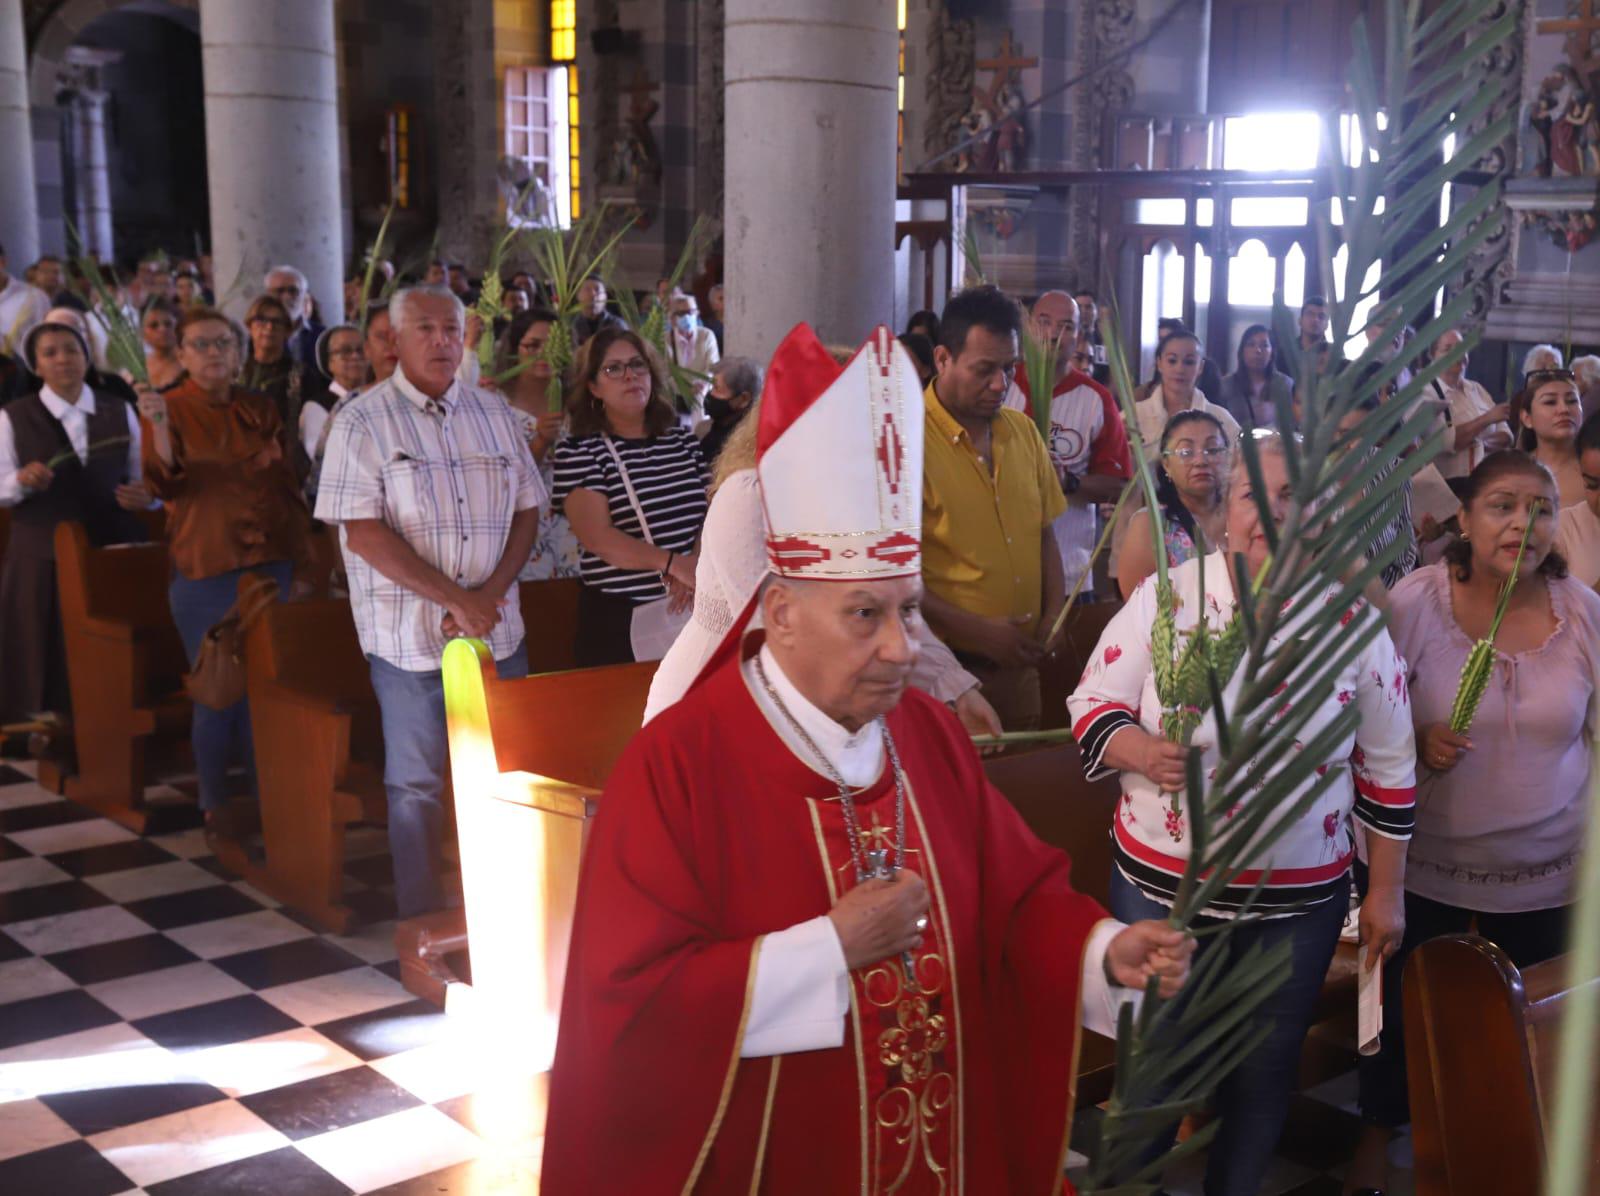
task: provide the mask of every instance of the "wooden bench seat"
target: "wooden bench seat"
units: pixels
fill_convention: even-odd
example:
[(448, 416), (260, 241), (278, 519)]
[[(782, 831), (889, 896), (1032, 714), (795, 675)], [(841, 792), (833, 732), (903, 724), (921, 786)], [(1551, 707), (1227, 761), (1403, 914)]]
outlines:
[(163, 766), (174, 767), (184, 760), (192, 711), (181, 684), (188, 663), (168, 605), (169, 561), (165, 544), (155, 543), (94, 548), (81, 524), (68, 522), (56, 528), (57, 579), (72, 704), (72, 739), (77, 760), (65, 782), (65, 795), (142, 834), (151, 829), (152, 810), (146, 806), (145, 790)]
[[(1534, 1193), (1542, 1190), (1563, 1019), (1573, 991), (1565, 955), (1520, 971), (1497, 945), (1474, 935), (1451, 935), (1422, 944), (1406, 963), (1403, 985), (1407, 1069), (1412, 1121), (1415, 1190), (1419, 1196), (1458, 1196), (1463, 1193)], [(1600, 1102), (1596, 1102), (1589, 1142), (1587, 1193), (1600, 1193)]]
[(386, 814), (380, 715), (347, 600), (314, 599), (271, 606), (246, 635), (245, 662), (259, 794), (264, 860), (249, 859), (235, 844), (219, 843), (220, 862), (331, 933), (345, 933), (354, 916), (343, 897), (346, 825), (359, 821), (382, 821)]

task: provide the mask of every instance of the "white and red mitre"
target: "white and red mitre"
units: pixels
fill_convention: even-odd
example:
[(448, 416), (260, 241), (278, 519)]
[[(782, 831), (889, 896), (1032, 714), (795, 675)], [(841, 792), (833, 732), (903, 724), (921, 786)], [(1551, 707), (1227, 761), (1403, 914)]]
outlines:
[(843, 581), (911, 576), (920, 574), (924, 412), (921, 388), (913, 361), (889, 328), (879, 325), (846, 365), (840, 367), (807, 324), (799, 324), (784, 338), (770, 364), (760, 409), (757, 468), (764, 511), (770, 570), (782, 576)]

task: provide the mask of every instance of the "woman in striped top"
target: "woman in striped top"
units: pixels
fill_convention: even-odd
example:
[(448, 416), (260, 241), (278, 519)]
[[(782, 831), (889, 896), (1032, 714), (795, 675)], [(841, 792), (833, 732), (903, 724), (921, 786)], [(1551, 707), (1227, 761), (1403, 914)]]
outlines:
[(561, 506), (581, 546), (580, 569), (584, 587), (580, 601), (576, 653), (583, 667), (632, 661), (630, 624), (637, 605), (668, 597), (687, 610), (693, 594), (697, 543), (707, 508), (708, 471), (693, 434), (679, 426), (662, 365), (638, 334), (623, 328), (604, 328), (585, 342), (567, 404), (569, 436), (555, 447), (553, 502)]
[[(1222, 1124), (1210, 1154), (1205, 1191), (1223, 1196), (1257, 1193), (1281, 1129), (1305, 1034), (1348, 910), (1355, 821), (1364, 828), (1372, 880), (1360, 915), (1361, 934), (1375, 961), (1398, 948), (1402, 935), (1405, 853), (1412, 826), (1415, 752), (1405, 669), (1386, 630), (1369, 626), (1379, 616), (1360, 601), (1343, 618), (1346, 636), (1374, 633), (1325, 694), (1295, 694), (1292, 675), (1274, 719), (1303, 701), (1317, 704), (1293, 744), (1297, 752), (1314, 746), (1350, 706), (1359, 715), (1353, 730), (1330, 745), (1286, 808), (1315, 786), (1323, 786), (1312, 808), (1290, 825), (1269, 852), (1254, 852), (1237, 882), (1217, 895), (1200, 924), (1233, 916), (1269, 868), (1254, 908), (1265, 917), (1235, 930), (1224, 948), (1237, 959), (1258, 943), (1267, 950), (1287, 941), (1290, 962), (1282, 985), (1257, 1015), (1266, 1027), (1264, 1040), (1222, 1086), (1215, 1100)], [(1122, 794), (1114, 819), (1110, 908), (1123, 921), (1167, 916), (1194, 841), (1184, 801), (1186, 750), (1160, 735), (1161, 706), (1152, 673), (1151, 636), (1157, 608), (1154, 578), (1142, 582), (1108, 625), (1069, 705), (1090, 780), (1120, 771)], [(1179, 603), (1175, 622), (1180, 641), (1203, 617), (1216, 634), (1230, 622), (1236, 605), (1228, 553), (1217, 552), (1204, 559), (1204, 594), (1198, 558), (1179, 565), (1168, 574)], [(1230, 479), (1226, 531), (1228, 550), (1243, 554), (1248, 574), (1257, 575), (1267, 555), (1254, 488), (1241, 453)], [(1281, 520), (1291, 491), (1281, 441), (1274, 437), (1257, 441), (1267, 507)], [(1214, 775), (1219, 759), (1214, 718), (1208, 715), (1193, 735), (1204, 772)], [(1224, 708), (1235, 709), (1246, 671), (1241, 667), (1223, 688)], [(1298, 636), (1293, 616), (1273, 640), (1282, 645)]]

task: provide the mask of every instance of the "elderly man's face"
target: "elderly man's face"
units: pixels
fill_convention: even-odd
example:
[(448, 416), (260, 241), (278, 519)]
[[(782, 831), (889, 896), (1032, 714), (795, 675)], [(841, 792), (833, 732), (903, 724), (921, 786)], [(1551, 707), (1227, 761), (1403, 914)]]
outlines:
[(920, 617), (921, 580), (915, 576), (844, 584), (822, 581), (774, 580), (762, 598), (769, 644), (785, 674), (810, 702), (853, 731), (892, 710), (902, 698), (919, 647), (914, 636)]
[(464, 328), (455, 304), (448, 298), (419, 294), (412, 297), (403, 311), (403, 322), (393, 330), (398, 358), (406, 377), (425, 393), (437, 399), (448, 389), (462, 360)]
[(284, 306), (292, 325), (298, 325), (303, 316), (305, 293), (298, 278), (293, 274), (279, 271), (268, 276), (266, 290)]
[(1052, 291), (1041, 295), (1034, 303), (1030, 317), (1033, 333), (1044, 343), (1054, 345), (1066, 355), (1076, 343), (1078, 323), (1078, 310), (1075, 301), (1064, 292)]

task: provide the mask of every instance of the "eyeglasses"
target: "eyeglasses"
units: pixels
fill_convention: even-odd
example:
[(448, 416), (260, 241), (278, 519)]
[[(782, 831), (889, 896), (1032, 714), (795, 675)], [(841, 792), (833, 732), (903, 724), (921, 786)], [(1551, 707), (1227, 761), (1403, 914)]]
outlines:
[(300, 287), (296, 285), (288, 285), (270, 289), (270, 293), (280, 298), (284, 296), (299, 296), (302, 292)]
[(329, 358), (355, 358), (364, 356), (364, 349), (359, 346), (355, 346), (329, 351)]
[(1218, 446), (1206, 446), (1200, 450), (1192, 447), (1184, 447), (1162, 451), (1162, 457), (1175, 458), (1186, 463), (1194, 459), (1197, 455), (1202, 457), (1207, 461), (1213, 461), (1226, 457), (1229, 451), (1226, 447)]
[(1553, 381), (1576, 382), (1574, 371), (1563, 368), (1546, 368), (1532, 371), (1527, 375), (1526, 382), (1530, 385), (1537, 385)]
[(217, 351), (224, 351), (233, 345), (233, 338), (229, 336), (223, 336), (212, 338), (190, 338), (184, 342), (184, 346), (202, 354)]
[(625, 375), (635, 377), (644, 377), (650, 373), (650, 366), (642, 357), (636, 357), (624, 362), (609, 362), (603, 365), (600, 372), (607, 378), (613, 380), (621, 378)]

